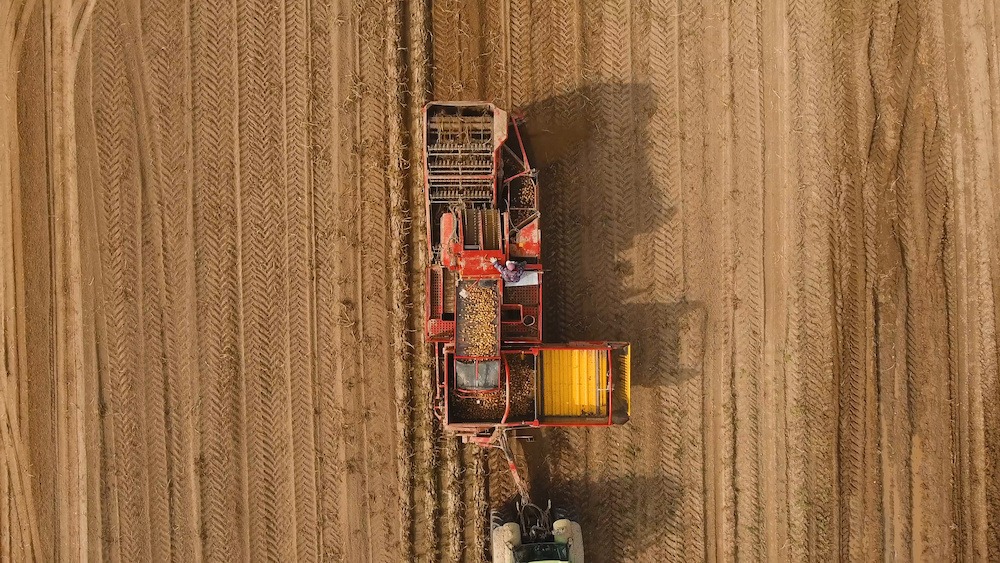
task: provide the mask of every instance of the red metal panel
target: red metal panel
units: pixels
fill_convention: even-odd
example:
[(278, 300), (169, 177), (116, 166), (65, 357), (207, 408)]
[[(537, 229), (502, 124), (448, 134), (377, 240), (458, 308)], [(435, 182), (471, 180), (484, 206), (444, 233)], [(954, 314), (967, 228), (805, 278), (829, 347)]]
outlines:
[(535, 219), (516, 234), (514, 247), (510, 254), (521, 257), (540, 257), (541, 253), (541, 234), (539, 226), (539, 220)]
[(466, 278), (476, 279), (489, 278), (499, 278), (500, 274), (492, 264), (490, 258), (495, 258), (501, 261), (505, 260), (503, 254), (498, 251), (490, 251), (468, 250), (462, 252), (459, 259), (461, 277)]
[(462, 234), (460, 229), (457, 228), (457, 219), (455, 215), (451, 213), (445, 213), (441, 218), (440, 233), (441, 247), (441, 261), (443, 266), (451, 268), (455, 265), (456, 261), (454, 253), (456, 247), (460, 248)]

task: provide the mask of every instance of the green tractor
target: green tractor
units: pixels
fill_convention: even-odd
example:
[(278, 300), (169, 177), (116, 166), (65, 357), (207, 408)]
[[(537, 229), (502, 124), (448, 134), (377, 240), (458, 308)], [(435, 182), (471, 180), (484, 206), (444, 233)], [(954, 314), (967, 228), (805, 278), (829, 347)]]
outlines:
[(544, 510), (523, 498), (518, 504), (518, 522), (506, 521), (495, 512), (491, 516), (491, 543), (493, 563), (562, 562), (582, 563), (584, 559), (584, 547), (581, 527), (578, 523), (562, 517), (551, 522), (551, 502)]
[(516, 504), (517, 520), (502, 517), (498, 511), (491, 512), (491, 543), (492, 559), (494, 563), (561, 562), (584, 563), (584, 551), (582, 532), (580, 523), (558, 516), (553, 522), (551, 502), (543, 509), (532, 503), (525, 483), (518, 473), (513, 454), (508, 441), (508, 431), (498, 430), (492, 435), (489, 445), (500, 450), (506, 458), (511, 475), (520, 497)]

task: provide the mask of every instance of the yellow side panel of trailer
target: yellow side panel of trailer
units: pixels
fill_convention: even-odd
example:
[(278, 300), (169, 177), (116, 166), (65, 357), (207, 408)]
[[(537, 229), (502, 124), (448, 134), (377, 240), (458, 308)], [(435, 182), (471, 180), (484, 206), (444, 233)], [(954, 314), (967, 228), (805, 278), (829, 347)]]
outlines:
[(607, 416), (608, 362), (607, 352), (603, 350), (548, 349), (540, 351), (542, 368), (541, 375), (543, 391), (543, 415), (576, 417), (585, 416)]

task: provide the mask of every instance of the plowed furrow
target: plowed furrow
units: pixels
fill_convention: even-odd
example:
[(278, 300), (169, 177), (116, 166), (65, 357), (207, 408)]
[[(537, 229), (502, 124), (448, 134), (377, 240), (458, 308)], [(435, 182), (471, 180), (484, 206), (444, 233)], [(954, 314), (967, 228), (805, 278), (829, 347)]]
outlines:
[(453, 438), (446, 438), (443, 442), (441, 450), (441, 459), (442, 465), (440, 479), (440, 483), (442, 503), (442, 513), (447, 516), (441, 520), (442, 554), (442, 560), (449, 561), (462, 561), (465, 547), (464, 526), (466, 519), (466, 509), (464, 495), (463, 479), (464, 469), (462, 462), (459, 441)]
[(506, 109), (510, 108), (509, 93), (509, 59), (508, 55), (509, 43), (509, 2), (487, 2), (484, 8), (483, 35), (482, 39), (484, 52), (482, 60), (484, 80), (482, 87), (484, 98)]
[(194, 236), (198, 246), (198, 257), (195, 263), (195, 280), (198, 303), (197, 335), (199, 344), (198, 369), (201, 376), (201, 433), (202, 437), (201, 494), (203, 553), (207, 559), (236, 560), (249, 557), (248, 507), (242, 495), (247, 469), (240, 456), (245, 439), (240, 432), (241, 418), (239, 393), (242, 353), (239, 340), (240, 309), (238, 288), (237, 201), (237, 140), (234, 133), (236, 122), (235, 14), (226, 2), (198, 2), (191, 7), (192, 75), (197, 87), (193, 89), (192, 109), (194, 174)]
[(459, 9), (457, 23), (460, 88), (460, 98), (465, 99), (486, 99), (485, 85), (488, 81), (488, 69), (486, 65), (486, 54), (483, 49), (486, 38), (484, 26), (484, 12), (486, 8), (483, 3), (473, 2), (463, 2), (458, 5)]
[[(395, 449), (396, 489), (396, 521), (391, 515), (387, 518), (389, 522), (397, 521), (399, 529), (395, 538), (400, 542), (398, 553), (401, 558), (413, 558), (413, 535), (410, 528), (413, 514), (411, 436), (412, 420), (412, 350), (415, 345), (408, 318), (411, 306), (408, 282), (410, 267), (406, 239), (410, 226), (409, 210), (411, 206), (406, 184), (407, 154), (406, 143), (410, 138), (407, 119), (415, 110), (405, 94), (408, 78), (405, 73), (407, 62), (403, 50), (410, 46), (405, 43), (404, 23), (407, 17), (398, 3), (390, 3), (387, 7), (390, 30), (386, 47), (386, 65), (388, 77), (388, 97), (393, 103), (393, 109), (387, 117), (388, 159), (389, 259), (389, 309), (391, 317), (389, 327), (393, 394), (385, 396), (393, 402), (394, 421), (392, 438)], [(417, 27), (415, 32), (419, 35), (424, 31)]]
[(387, 260), (391, 251), (388, 211), (385, 204), (389, 196), (387, 147), (391, 112), (401, 111), (384, 97), (364, 94), (384, 91), (387, 81), (396, 78), (390, 75), (390, 56), (399, 56), (394, 49), (390, 52), (389, 34), (395, 32), (388, 27), (389, 2), (372, 2), (362, 6), (358, 18), (360, 36), (358, 85), (362, 93), (358, 106), (359, 174), (356, 187), (359, 212), (354, 219), (358, 242), (356, 287), (359, 317), (360, 339), (357, 358), (358, 398), (356, 417), (365, 424), (364, 438), (357, 451), (363, 458), (363, 481), (367, 491), (367, 511), (362, 530), (367, 529), (367, 549), (372, 559), (392, 560), (400, 549), (400, 529), (393, 515), (398, 488), (394, 427), (395, 421), (392, 350), (389, 329), (391, 310), (389, 303), (390, 272)]
[(286, 560), (294, 557), (295, 525), (293, 495), (290, 479), (291, 461), (288, 403), (287, 358), (284, 344), (287, 337), (287, 279), (281, 243), (285, 236), (283, 187), (280, 174), (282, 161), (280, 68), (273, 55), (280, 47), (281, 20), (278, 6), (249, 4), (237, 11), (240, 67), (239, 85), (240, 167), (241, 184), (248, 187), (240, 192), (243, 352), (248, 443), (249, 498), (254, 500), (250, 523), (253, 551), (269, 558)]
[(295, 537), (296, 555), (299, 560), (312, 560), (318, 558), (314, 421), (314, 372), (313, 368), (314, 340), (312, 325), (314, 296), (311, 285), (313, 246), (312, 185), (309, 167), (308, 111), (309, 77), (307, 6), (303, 2), (287, 1), (283, 11), (283, 81), (285, 96), (283, 101), (284, 181), (286, 188), (285, 219), (288, 229), (284, 243), (288, 278), (288, 389), (291, 417), (287, 422), (293, 452), (292, 485), (294, 493)]
[(479, 563), (489, 560), (486, 550), (490, 547), (489, 530), (490, 515), (487, 494), (487, 451), (477, 446), (467, 445), (463, 451), (463, 463), (465, 470), (466, 492), (466, 550), (463, 560), (472, 563)]
[[(500, 450), (491, 448), (485, 452), (485, 460), (487, 476), (487, 493), (489, 497), (489, 511), (498, 511), (504, 518), (511, 518), (515, 516), (513, 508), (520, 497), (509, 469), (506, 458)], [(550, 450), (555, 450), (558, 444), (551, 444)], [(550, 443), (546, 437), (547, 443)]]
[[(409, 299), (412, 305), (408, 321), (408, 328), (414, 336), (415, 346), (410, 362), (412, 367), (410, 390), (412, 404), (411, 421), (396, 421), (400, 424), (410, 423), (409, 441), (412, 454), (409, 458), (413, 473), (411, 479), (412, 516), (410, 520), (412, 532), (412, 558), (419, 560), (440, 560), (440, 543), (437, 523), (440, 517), (440, 499), (437, 485), (439, 469), (437, 449), (441, 439), (439, 427), (432, 413), (432, 401), (434, 385), (429, 348), (423, 341), (425, 296), (424, 291), (427, 241), (424, 226), (424, 197), (422, 168), (411, 165), (405, 180), (412, 222), (407, 238), (409, 261)], [(408, 38), (409, 73), (408, 82), (410, 92), (408, 129), (410, 140), (408, 155), (411, 163), (422, 162), (422, 108), (428, 99), (428, 81), (432, 78), (428, 59), (428, 18), (423, 6), (412, 4), (407, 13), (410, 32)], [(419, 468), (436, 468), (431, 472)]]

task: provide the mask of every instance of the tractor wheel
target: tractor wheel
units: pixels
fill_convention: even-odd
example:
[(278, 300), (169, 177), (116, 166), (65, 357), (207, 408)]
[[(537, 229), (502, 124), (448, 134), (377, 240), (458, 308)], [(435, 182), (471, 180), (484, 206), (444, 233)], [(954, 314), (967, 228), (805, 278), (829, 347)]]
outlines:
[(496, 529), (503, 525), (506, 521), (502, 514), (499, 510), (494, 509), (490, 511), (490, 528), (491, 532)]
[(552, 521), (554, 522), (558, 520), (566, 519), (570, 519), (570, 515), (566, 509), (559, 507), (561, 508), (554, 508), (552, 511)]

